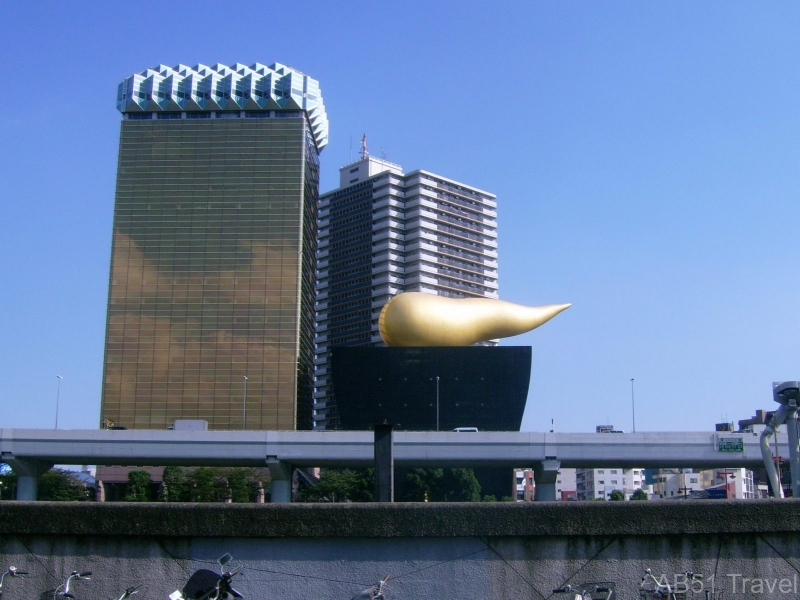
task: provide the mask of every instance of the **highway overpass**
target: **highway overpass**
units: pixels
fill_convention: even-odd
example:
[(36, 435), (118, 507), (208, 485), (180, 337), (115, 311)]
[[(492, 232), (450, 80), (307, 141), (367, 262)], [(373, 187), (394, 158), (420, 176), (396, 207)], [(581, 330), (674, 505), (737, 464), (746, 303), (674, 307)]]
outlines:
[[(217, 431), (0, 429), (0, 460), (11, 465), (19, 475), (18, 499), (35, 499), (37, 477), (55, 464), (79, 464), (145, 466), (269, 466), (273, 481), (273, 501), (287, 501), (291, 471), (295, 467), (359, 467), (372, 465), (374, 460), (374, 437), (370, 431)], [(414, 432), (396, 431), (394, 435), (394, 463), (400, 466), (472, 467), (483, 466), (531, 467), (536, 471), (537, 497), (542, 499), (555, 498), (555, 474), (560, 467), (595, 467), (684, 467), (699, 468), (736, 467), (755, 468), (762, 465), (758, 434), (721, 432), (555, 433), (527, 432)], [(789, 457), (788, 446), (783, 435), (779, 455)]]

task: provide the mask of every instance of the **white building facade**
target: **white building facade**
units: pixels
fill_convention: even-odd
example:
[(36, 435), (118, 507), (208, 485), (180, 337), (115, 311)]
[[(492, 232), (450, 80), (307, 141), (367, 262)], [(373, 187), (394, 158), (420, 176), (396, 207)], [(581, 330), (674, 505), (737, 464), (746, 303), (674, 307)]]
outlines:
[(577, 481), (576, 477), (577, 473), (577, 469), (573, 468), (563, 468), (558, 470), (556, 484), (556, 500), (577, 500)]
[(317, 287), (315, 356), (314, 423), (315, 429), (337, 429), (339, 422), (330, 368), (332, 346), (384, 346), (378, 327), (379, 312), (390, 298), (401, 292), (421, 292), (457, 298), (479, 297), (498, 298), (496, 195), (420, 169), (405, 174), (400, 165), (370, 156), (362, 144), (362, 159), (340, 168), (340, 187), (320, 196), (318, 216)]
[(707, 492), (711, 490), (716, 490), (720, 498), (724, 492), (726, 498), (745, 499), (754, 499), (762, 496), (754, 482), (753, 472), (744, 468), (715, 468), (717, 469), (703, 470), (700, 474), (703, 487)]
[(625, 499), (629, 500), (635, 491), (642, 488), (644, 484), (644, 469), (636, 468), (632, 469), (612, 468), (583, 469), (578, 468), (575, 475), (577, 496), (578, 500), (609, 499), (613, 491), (618, 490), (625, 494)]

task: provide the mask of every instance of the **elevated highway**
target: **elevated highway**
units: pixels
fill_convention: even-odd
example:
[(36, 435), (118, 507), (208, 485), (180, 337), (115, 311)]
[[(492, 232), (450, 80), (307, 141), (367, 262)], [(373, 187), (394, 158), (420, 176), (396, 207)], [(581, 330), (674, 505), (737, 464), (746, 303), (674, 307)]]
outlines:
[[(20, 476), (17, 499), (35, 499), (36, 478), (54, 464), (224, 466), (269, 466), (273, 480), (273, 499), (286, 500), (292, 467), (359, 467), (372, 465), (374, 460), (374, 440), (372, 431), (197, 431), (0, 429), (0, 460), (10, 464)], [(700, 468), (733, 467), (758, 468), (762, 463), (758, 434), (719, 432), (560, 433), (520, 432), (398, 432), (394, 432), (394, 463), (400, 466), (471, 467), (480, 466), (533, 467), (544, 499), (555, 494), (555, 476), (558, 468), (581, 467), (683, 467)], [(789, 456), (785, 439), (779, 450), (780, 455)]]

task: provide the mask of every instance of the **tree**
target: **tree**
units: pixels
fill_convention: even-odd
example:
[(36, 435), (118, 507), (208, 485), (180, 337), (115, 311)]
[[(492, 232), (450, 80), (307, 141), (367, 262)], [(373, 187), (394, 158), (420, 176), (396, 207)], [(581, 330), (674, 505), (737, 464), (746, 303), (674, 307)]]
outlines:
[(464, 468), (457, 469), (447, 469), (444, 471), (439, 490), (442, 501), (449, 502), (479, 502), (481, 498), (481, 487), (472, 469)]
[(39, 477), (38, 488), (38, 499), (44, 501), (85, 501), (93, 499), (93, 494), (84, 484), (70, 475), (68, 471), (61, 469), (51, 469)]
[(637, 501), (641, 501), (642, 500), (646, 501), (648, 500), (648, 496), (646, 492), (640, 488), (640, 489), (635, 490), (631, 497), (631, 500)]
[(401, 501), (411, 501), (420, 502), (424, 501), (439, 502), (481, 502), (480, 485), (472, 469), (417, 468), (411, 470), (407, 473), (401, 489), (400, 497)]
[(0, 500), (14, 500), (16, 497), (16, 491), (18, 476), (9, 469), (0, 472)]
[(199, 467), (192, 472), (189, 478), (191, 487), (190, 496), (190, 500), (194, 502), (212, 502), (219, 501), (219, 490), (215, 489), (215, 473), (214, 469), (207, 467)]
[(174, 467), (165, 467), (162, 477), (163, 482), (158, 497), (158, 501), (175, 502), (220, 502), (229, 499), (235, 503), (245, 503), (255, 501), (259, 484), (264, 487), (269, 478), (259, 469), (249, 468), (201, 467), (191, 470)]
[(231, 501), (235, 503), (245, 503), (254, 502), (256, 497), (259, 483), (263, 486), (267, 481), (265, 474), (257, 469), (251, 468), (240, 468), (220, 469), (220, 477), (224, 484), (227, 483), (227, 489), (230, 494)]
[(159, 501), (178, 502), (186, 502), (190, 500), (190, 491), (185, 471), (181, 467), (173, 466), (169, 466), (164, 469), (162, 476), (162, 486), (159, 495)]
[(128, 502), (147, 502), (152, 500), (152, 482), (150, 472), (141, 470), (135, 470), (128, 473), (128, 483), (124, 500)]
[(298, 501), (305, 502), (369, 502), (373, 501), (374, 469), (330, 469), (323, 472), (318, 482), (312, 487), (304, 488), (298, 495)]
[(625, 501), (625, 495), (623, 491), (619, 490), (613, 490), (610, 495), (609, 498), (610, 501)]

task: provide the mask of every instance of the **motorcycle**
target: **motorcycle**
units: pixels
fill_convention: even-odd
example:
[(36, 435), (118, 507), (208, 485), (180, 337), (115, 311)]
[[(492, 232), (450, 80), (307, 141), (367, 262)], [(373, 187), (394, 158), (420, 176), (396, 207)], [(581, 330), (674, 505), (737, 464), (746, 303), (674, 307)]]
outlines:
[(239, 566), (229, 572), (224, 568), (233, 558), (230, 554), (226, 554), (217, 560), (220, 567), (220, 574), (208, 569), (200, 569), (193, 574), (181, 590), (177, 590), (169, 595), (169, 600), (231, 600), (244, 597), (232, 587), (231, 583), (234, 576), (241, 572), (243, 567)]
[(28, 575), (28, 571), (19, 571), (15, 566), (10, 566), (7, 571), (3, 573), (0, 577), (0, 598), (2, 598), (3, 590), (3, 586), (6, 576), (15, 577)]
[(580, 584), (576, 586), (569, 585), (553, 590), (553, 594), (571, 594), (571, 600), (615, 600), (617, 599), (615, 582), (590, 582)]
[(391, 576), (387, 574), (384, 578), (380, 580), (374, 585), (353, 596), (352, 600), (384, 600), (384, 590), (386, 583)]
[(68, 577), (65, 582), (54, 591), (54, 600), (58, 598), (69, 598), (74, 599), (74, 595), (70, 591), (70, 584), (76, 580), (90, 580), (91, 578), (92, 572), (88, 571), (84, 572), (73, 571)]

